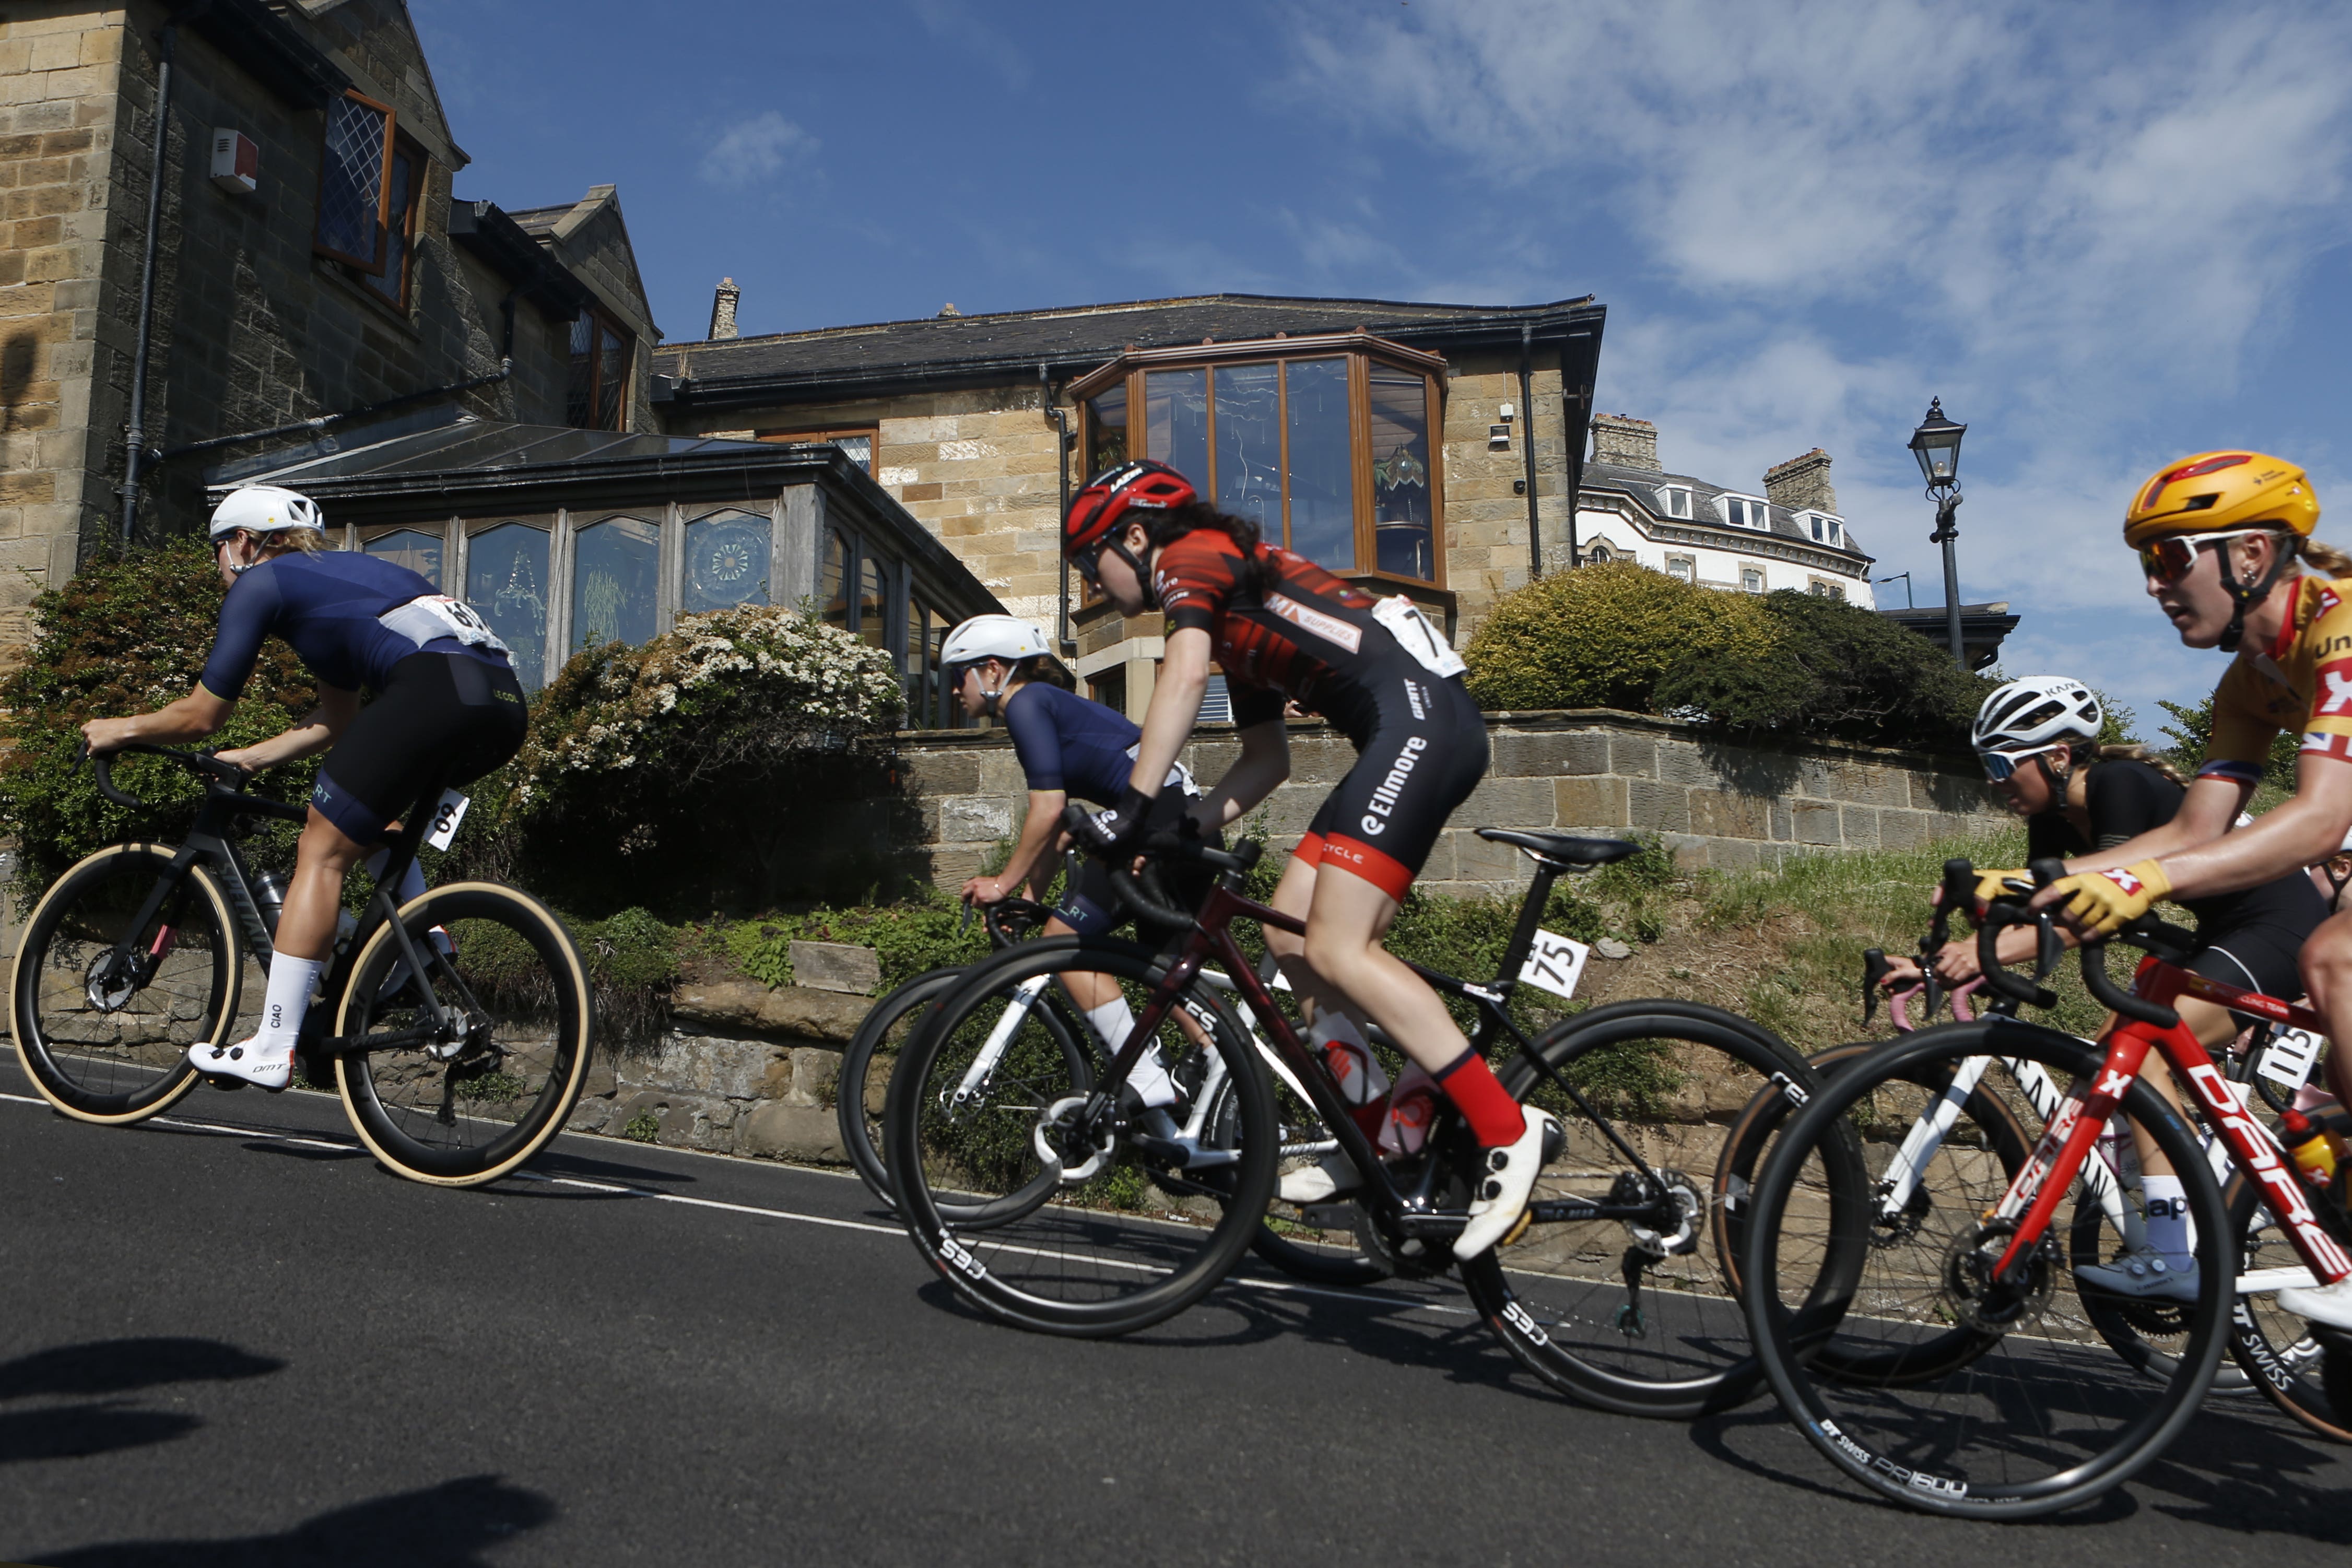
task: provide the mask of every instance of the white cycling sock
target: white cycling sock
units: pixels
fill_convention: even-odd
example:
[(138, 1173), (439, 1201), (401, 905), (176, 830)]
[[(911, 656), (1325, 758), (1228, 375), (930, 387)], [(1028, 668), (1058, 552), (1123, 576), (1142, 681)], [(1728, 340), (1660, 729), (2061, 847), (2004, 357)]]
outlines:
[(255, 1039), (262, 1049), (273, 1051), (293, 1049), (317, 980), (324, 966), (320, 961), (299, 957), (273, 949), (260, 1027)]
[[(1178, 1088), (1167, 1071), (1156, 1044), (1144, 1051), (1128, 1078), (1146, 1108), (1161, 1108), (1174, 1104), (1181, 1098)], [(1087, 1017), (1109, 1052), (1116, 1053), (1124, 1044), (1133, 1026), (1133, 1015), (1124, 997), (1114, 997), (1112, 1000), (1087, 1010)]]
[(2193, 1262), (2194, 1229), (2188, 1214), (2184, 1184), (2177, 1175), (2148, 1174), (2144, 1176), (2145, 1217), (2148, 1245), (2173, 1269), (2186, 1269)]

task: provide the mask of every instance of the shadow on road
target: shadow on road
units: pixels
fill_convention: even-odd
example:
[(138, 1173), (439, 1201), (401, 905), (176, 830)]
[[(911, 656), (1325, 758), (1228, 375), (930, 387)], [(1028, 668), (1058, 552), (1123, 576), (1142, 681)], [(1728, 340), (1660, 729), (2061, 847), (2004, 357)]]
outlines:
[(428, 1563), (442, 1568), (488, 1567), (487, 1551), (551, 1521), (558, 1511), (551, 1500), (493, 1476), (476, 1476), (333, 1510), (281, 1533), (229, 1539), (125, 1542), (34, 1553), (26, 1561), (48, 1568), (275, 1568), (329, 1563), (343, 1568), (407, 1568)]
[(80, 1400), (71, 1404), (44, 1403), (0, 1413), (0, 1463), (85, 1457), (173, 1440), (203, 1424), (186, 1413), (138, 1408), (119, 1396), (173, 1383), (236, 1381), (276, 1372), (286, 1364), (215, 1341), (177, 1336), (91, 1342), (37, 1352), (0, 1364), (0, 1400)]

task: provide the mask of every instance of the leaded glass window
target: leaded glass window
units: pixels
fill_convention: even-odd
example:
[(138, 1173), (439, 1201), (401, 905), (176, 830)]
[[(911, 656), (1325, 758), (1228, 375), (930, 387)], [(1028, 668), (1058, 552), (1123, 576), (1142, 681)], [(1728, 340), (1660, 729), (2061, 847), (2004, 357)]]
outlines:
[(609, 518), (578, 529), (574, 536), (570, 647), (572, 653), (615, 640), (633, 644), (647, 642), (656, 634), (660, 530), (654, 522), (624, 517)]
[(404, 528), (372, 538), (363, 545), (364, 552), (420, 573), (438, 590), (445, 591), (442, 566), (444, 544), (442, 535)]
[(525, 687), (535, 690), (545, 682), (549, 607), (550, 533), (546, 528), (519, 522), (505, 522), (473, 533), (467, 540), (467, 565), (464, 598), (509, 647), (519, 676)]
[(382, 240), (390, 185), (394, 116), (391, 108), (352, 91), (329, 102), (326, 114), (314, 249), (373, 274), (383, 266)]
[(718, 610), (743, 604), (769, 605), (772, 547), (771, 517), (740, 510), (728, 510), (698, 518), (687, 525), (685, 534), (685, 570), (680, 611), (690, 613)]

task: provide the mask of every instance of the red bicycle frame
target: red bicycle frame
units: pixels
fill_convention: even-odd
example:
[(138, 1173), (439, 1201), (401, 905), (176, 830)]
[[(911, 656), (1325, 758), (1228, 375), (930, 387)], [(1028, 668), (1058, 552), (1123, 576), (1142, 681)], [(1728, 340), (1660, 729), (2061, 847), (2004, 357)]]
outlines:
[[(2087, 1092), (2063, 1102), (1993, 1213), (2000, 1218), (2024, 1214), (1993, 1274), (2001, 1280), (2040, 1240), (2094, 1145), (2153, 1049), (2196, 1096), (2241, 1169), (2261, 1182), (2263, 1201), (2315, 1277), (2326, 1285), (2352, 1276), (2352, 1258), (2324, 1227), (2311, 1204), (2300, 1173), (2247, 1108), (2201, 1042), (2182, 1021), (2168, 1029), (2120, 1018), (2105, 1037), (2106, 1057)], [(2134, 994), (2161, 1007), (2190, 997), (2324, 1035), (2326, 1022), (2311, 1009), (2232, 987), (2150, 956), (2143, 960), (2135, 977)]]

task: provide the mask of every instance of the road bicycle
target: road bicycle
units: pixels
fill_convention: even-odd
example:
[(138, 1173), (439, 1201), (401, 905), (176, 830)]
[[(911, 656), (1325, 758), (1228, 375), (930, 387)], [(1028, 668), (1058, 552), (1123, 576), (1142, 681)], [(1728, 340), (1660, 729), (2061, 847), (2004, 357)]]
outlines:
[[(2320, 1021), (2306, 1009), (2204, 978), (2179, 967), (2194, 937), (2150, 919), (2128, 926), (2117, 938), (2147, 950), (2131, 992), (2107, 976), (2105, 940), (2083, 946), (2084, 985), (2119, 1020), (2096, 1044), (2001, 1013), (1921, 1030), (1840, 1067), (1773, 1142), (1751, 1194), (1741, 1268), (1749, 1327), (1769, 1381), (1801, 1430), (1843, 1472), (1885, 1495), (1933, 1512), (2015, 1519), (2048, 1513), (2105, 1493), (2157, 1457), (2188, 1422), (2213, 1382), (2235, 1314), (2253, 1315), (2249, 1301), (2288, 1283), (2335, 1280), (2352, 1272), (2342, 1212), (2316, 1205), (2237, 1084), (2181, 1023), (2170, 1002), (2192, 995), (2247, 1015), (2313, 1030)], [(2134, 1128), (2147, 1135), (2182, 1179), (2198, 1269), (2185, 1300), (2100, 1302), (2172, 1340), (2168, 1356), (2120, 1359), (2073, 1287), (2074, 1240), (2086, 1209), (2109, 1224), (2092, 1166), (2122, 1171)], [(1995, 1059), (2036, 1068), (2065, 1085), (2023, 1159), (2013, 1165), (1964, 1136), (1952, 1106), (1988, 1092), (1983, 1071)], [(1988, 988), (2020, 1004), (2048, 1008), (2056, 998), (2041, 985), (2061, 956), (2048, 920), (2001, 899), (1979, 921), (1978, 946)], [(1861, 1197), (1840, 1188), (1824, 1206), (1792, 1187), (1812, 1145), (1860, 1131), (1871, 1178)], [(2001, 970), (1993, 953), (2001, 928), (2028, 923), (2043, 932), (2032, 978)], [(2194, 1109), (2186, 1117), (2139, 1074), (2151, 1049), (2163, 1058)], [(2233, 1214), (2200, 1134), (2208, 1130), (2241, 1181)], [(1956, 907), (1971, 894), (1973, 867), (1948, 862), (1943, 901)], [(2038, 883), (2063, 873), (2058, 862), (2035, 862)], [(2266, 1210), (2273, 1231), (2255, 1228), (2252, 1209)], [(2075, 1225), (2058, 1220), (2071, 1197)]]
[[(586, 970), (568, 931), (540, 902), (513, 888), (478, 881), (444, 884), (399, 907), (391, 896), (431, 826), (441, 790), (432, 787), (391, 841), (388, 861), (358, 919), (339, 940), (297, 1047), (297, 1071), (311, 1085), (333, 1083), (362, 1141), (387, 1167), (417, 1182), (462, 1187), (491, 1181), (523, 1164), (562, 1129), (589, 1066), (595, 1015)], [(190, 1044), (238, 1039), (254, 1030), (242, 1001), (271, 950), (283, 882), (255, 871), (239, 846), (257, 819), (302, 822), (306, 809), (242, 792), (243, 771), (207, 754), (141, 745), (124, 749), (157, 757), (194, 775), (205, 787), (192, 828), (179, 844), (133, 841), (102, 848), (61, 874), (29, 912), (12, 975), (9, 1015), (20, 1062), (41, 1093), (65, 1115), (103, 1125), (131, 1124), (167, 1111), (205, 1079), (185, 1059)], [(113, 784), (111, 758), (95, 758), (98, 789), (108, 800), (142, 813), (150, 808)]]
[[(1229, 924), (1239, 917), (1297, 933), (1300, 924), (1240, 893), (1258, 846), (1223, 852), (1163, 836), (1148, 845), (1152, 858), (1190, 857), (1223, 873), (1196, 915), (1173, 907), (1122, 868), (1112, 880), (1129, 904), (1189, 931), (1174, 959), (1160, 964), (1130, 946), (1065, 939), (1018, 947), (982, 964), (905, 1045), (886, 1106), (886, 1147), (904, 1219), (921, 1253), (966, 1298), (1011, 1323), (1055, 1334), (1102, 1335), (1136, 1332), (1185, 1310), (1217, 1282), (1249, 1241), (1305, 1125), (1335, 1144), (1363, 1178), (1340, 1216), (1319, 1205), (1298, 1211), (1307, 1228), (1349, 1223), (1363, 1251), (1392, 1275), (1418, 1279), (1450, 1272), (1480, 1152), (1461, 1121), (1433, 1095), (1425, 1142), (1385, 1152), (1236, 943)], [(1536, 870), (1495, 980), (1477, 985), (1414, 966), (1434, 988), (1475, 1019), (1477, 1049), (1516, 1048), (1502, 1074), (1513, 1094), (1553, 1109), (1564, 1126), (1518, 1231), (1460, 1270), (1479, 1311), (1522, 1364), (1552, 1385), (1610, 1409), (1685, 1415), (1745, 1397), (1757, 1377), (1737, 1311), (1709, 1250), (1706, 1166), (1725, 1120), (1768, 1082), (1801, 1099), (1816, 1081), (1796, 1051), (1754, 1025), (1694, 1003), (1629, 1003), (1581, 1016), (1532, 1039), (1509, 1009), (1557, 877), (1631, 855), (1636, 844), (1488, 828), (1479, 833), (1528, 852)], [(1041, 1035), (997, 1033), (1005, 989), (1068, 969), (1116, 974), (1128, 988), (1138, 1021), (1125, 1047), (1095, 1074), (1073, 1072)], [(1142, 1051), (1158, 1047), (1181, 1083), (1223, 1076), (1220, 1108), (1200, 1139), (1170, 1135), (1120, 1103), (1118, 1089)], [(1232, 1001), (1201, 977), (1213, 958), (1283, 1073), (1273, 1072)], [(1204, 1041), (1195, 1047), (1168, 1021), (1181, 1008)]]

